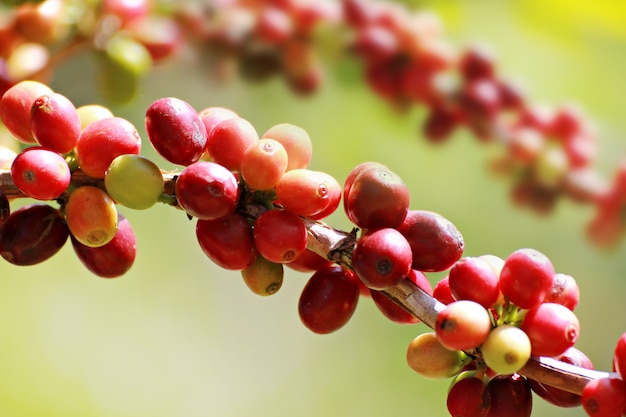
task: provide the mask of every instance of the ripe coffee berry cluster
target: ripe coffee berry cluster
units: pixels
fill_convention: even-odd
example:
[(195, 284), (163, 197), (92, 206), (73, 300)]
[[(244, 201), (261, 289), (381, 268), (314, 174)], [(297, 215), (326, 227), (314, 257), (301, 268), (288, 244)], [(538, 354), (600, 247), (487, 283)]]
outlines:
[(573, 311), (579, 301), (579, 289), (573, 277), (555, 272), (552, 263), (544, 254), (532, 249), (519, 249), (504, 259), (491, 255), (462, 258), (451, 267), (448, 274), (435, 285), (433, 295), (446, 305), (437, 314), (434, 332), (420, 335), (410, 343), (407, 353), (408, 364), (419, 374), (432, 378), (454, 377), (448, 396), (448, 408), (452, 416), (499, 416), (503, 415), (528, 416), (532, 408), (531, 390), (553, 404), (563, 407), (573, 407), (581, 404), (581, 397), (544, 385), (518, 374), (532, 356), (546, 356), (587, 368), (592, 368), (592, 364), (585, 355), (574, 347), (580, 332), (580, 324)]
[[(0, 236), (0, 250), (3, 258), (17, 265), (30, 265), (44, 261), (59, 251), (69, 237), (76, 254), (86, 267), (99, 276), (112, 277), (122, 275), (132, 266), (136, 251), (136, 241), (134, 233), (127, 220), (118, 212), (113, 193), (95, 185), (98, 180), (106, 179), (108, 169), (119, 156), (139, 155), (142, 140), (133, 125), (124, 119), (115, 117), (107, 110), (98, 106), (86, 106), (78, 109), (65, 97), (36, 81), (22, 81), (9, 88), (0, 100), (0, 117), (5, 126), (19, 142), (27, 147), (11, 160), (11, 180), (22, 193), (38, 202), (22, 207), (10, 214), (4, 222)], [(78, 170), (92, 180), (78, 187), (71, 180)], [(154, 200), (163, 190), (163, 181), (160, 171), (156, 169), (161, 188), (153, 188)], [(54, 200), (60, 205), (55, 208), (45, 202)]]

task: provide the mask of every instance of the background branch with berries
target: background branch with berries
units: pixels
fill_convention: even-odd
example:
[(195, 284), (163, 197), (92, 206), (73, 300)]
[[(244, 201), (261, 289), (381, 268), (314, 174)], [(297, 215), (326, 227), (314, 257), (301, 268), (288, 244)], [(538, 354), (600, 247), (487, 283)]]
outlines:
[[(361, 298), (371, 298), (376, 311), (397, 324), (425, 323), (428, 328), (409, 343), (405, 363), (419, 374), (451, 385), (445, 396), (450, 415), (530, 415), (533, 393), (564, 409), (580, 406), (591, 416), (624, 414), (624, 335), (612, 346), (611, 372), (596, 371), (588, 357), (577, 348), (582, 324), (573, 311), (579, 305), (580, 287), (572, 275), (558, 272), (545, 252), (527, 247), (491, 254), (463, 255), (468, 245), (455, 224), (433, 210), (422, 209), (392, 163), (356, 162), (341, 183), (324, 170), (311, 168), (313, 142), (306, 129), (291, 123), (272, 123), (260, 136), (254, 124), (231, 109), (213, 104), (197, 112), (192, 104), (172, 96), (151, 100), (140, 117), (145, 129), (101, 105), (78, 105), (44, 83), (82, 52), (96, 53), (99, 88), (109, 101), (136, 103), (142, 99), (141, 81), (149, 77), (153, 63), (192, 51), (196, 64), (213, 69), (212, 78), (229, 74), (234, 62), (245, 79), (272, 83), (271, 74), (283, 74), (289, 88), (307, 95), (322, 89), (320, 61), (313, 56), (324, 49), (324, 36), (341, 34), (341, 45), (363, 62), (366, 83), (395, 108), (409, 113), (415, 103), (424, 111), (423, 134), (438, 143), (463, 126), (484, 143), (497, 147), (499, 155), (491, 165), (513, 179), (515, 200), (545, 211), (554, 211), (558, 196), (599, 208), (588, 230), (594, 243), (617, 246), (621, 232), (621, 173), (613, 183), (602, 181), (592, 164), (598, 139), (586, 118), (572, 106), (540, 111), (496, 72), (493, 59), (481, 49), (471, 47), (458, 54), (444, 41), (439, 20), (433, 14), (386, 3), (348, 1), (341, 3), (214, 3), (153, 8), (143, 3), (106, 2), (96, 5), (48, 1), (11, 8), (3, 28), (3, 66), (5, 85), (0, 108), (7, 139), (2, 156), (2, 231), (0, 241), (3, 259), (16, 266), (48, 264), (68, 251), (62, 249), (70, 239), (73, 252), (94, 275), (109, 278), (132, 274), (138, 242), (128, 217), (163, 202), (194, 228), (201, 251), (220, 269), (239, 271), (247, 287), (258, 295), (270, 295), (282, 288), (286, 270), (311, 276), (299, 293), (298, 317), (312, 333), (334, 333), (351, 319)], [(329, 226), (340, 211), (346, 215), (345, 231)], [(142, 148), (142, 136), (147, 136), (152, 149)]]

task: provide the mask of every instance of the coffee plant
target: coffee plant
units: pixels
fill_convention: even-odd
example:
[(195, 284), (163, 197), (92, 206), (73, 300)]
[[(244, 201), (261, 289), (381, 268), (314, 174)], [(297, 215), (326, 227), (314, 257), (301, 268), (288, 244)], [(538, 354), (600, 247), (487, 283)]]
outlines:
[[(10, 339), (28, 333), (19, 320), (4, 322), (7, 363), (37, 356), (33, 364), (10, 363), (0, 390), (8, 415), (87, 415), (220, 415), (219, 406), (207, 411), (205, 395), (223, 401), (233, 414), (273, 406), (280, 413), (307, 415), (297, 404), (320, 406), (310, 414), (368, 415), (374, 396), (381, 411), (475, 417), (530, 416), (532, 411), (601, 417), (626, 416), (626, 332), (617, 303), (593, 297), (605, 276), (596, 272), (592, 289), (583, 262), (590, 253), (618, 253), (624, 230), (626, 165), (616, 156), (613, 170), (602, 165), (601, 129), (577, 104), (540, 105), (508, 77), (497, 55), (477, 43), (456, 45), (447, 35), (437, 9), (375, 0), (206, 0), (175, 2), (140, 0), (3, 1), (0, 12), (0, 252), (7, 295), (28, 269), (40, 278), (61, 270), (59, 283), (37, 280), (27, 290), (58, 294), (24, 301), (48, 304), (24, 311), (23, 300), (6, 295), (8, 317), (36, 311), (41, 350)], [(396, 138), (376, 137), (380, 159), (357, 137), (371, 127), (365, 107), (373, 105), (393, 137), (411, 121), (432, 158), (462, 136), (474, 138), (454, 164), (438, 170), (423, 157), (388, 156), (408, 147)], [(391, 372), (390, 351), (412, 375), (401, 382), (415, 384), (414, 373), (426, 380), (422, 392), (405, 386), (395, 397), (383, 387), (388, 380), (354, 381), (343, 369), (367, 343), (375, 343), (364, 363), (381, 363), (379, 372)], [(175, 306), (185, 307), (186, 314), (206, 310), (209, 302), (225, 307), (213, 310), (230, 317), (204, 317), (218, 326), (243, 327), (237, 345), (208, 366), (195, 344), (223, 343), (207, 334), (192, 338), (184, 331), (205, 333), (195, 317), (170, 317)], [(326, 120), (313, 114), (298, 121), (260, 119), (254, 114), (278, 110), (290, 114), (345, 84), (356, 99), (322, 111), (335, 135), (325, 145), (314, 134)], [(316, 360), (333, 366), (306, 368), (324, 381), (339, 380), (323, 407), (313, 397), (295, 400), (289, 408), (258, 398), (248, 410), (242, 400), (283, 390), (297, 396), (317, 394), (311, 386), (289, 387), (291, 377), (310, 379), (296, 367)], [(480, 195), (481, 190), (447, 189), (446, 171), (461, 184), (475, 167), (476, 148), (489, 148), (488, 172), (506, 178), (509, 197)], [(525, 224), (540, 230), (571, 215), (568, 210), (586, 212), (589, 220), (568, 225), (573, 235), (553, 236), (560, 244), (529, 239)], [(292, 331), (283, 317), (265, 316), (257, 300), (287, 292), (299, 327)], [(601, 346), (605, 361), (586, 353), (592, 333), (611, 323), (620, 330)], [(72, 286), (83, 275), (99, 277), (85, 292), (102, 291), (95, 314)], [(345, 332), (350, 351), (336, 349), (321, 357), (312, 345)], [(584, 241), (583, 255), (552, 256), (551, 249), (572, 239)], [(507, 204), (524, 225), (501, 225), (498, 218), (482, 217)], [(244, 299), (233, 285), (206, 283), (206, 275), (239, 275)], [(442, 196), (444, 215), (414, 183), (428, 182)], [(199, 274), (188, 262), (193, 249), (203, 260), (202, 283), (188, 278)], [(406, 341), (402, 347), (375, 322), (381, 318)], [(76, 389), (76, 396), (61, 399), (53, 412), (45, 398)], [(334, 406), (333, 398), (349, 395), (356, 391), (359, 404)], [(121, 303), (150, 306), (150, 317), (136, 323), (138, 311)], [(346, 158), (351, 168), (342, 173), (332, 172), (333, 158)], [(155, 350), (168, 356), (152, 362), (135, 352)], [(282, 333), (281, 348), (267, 349), (266, 339)], [(303, 338), (309, 349), (301, 356), (294, 338)], [(626, 22), (621, 9), (606, 22)], [(117, 326), (131, 326), (130, 335), (114, 333)], [(114, 397), (117, 388), (131, 388), (121, 400)], [(153, 238), (155, 255), (141, 250)], [(90, 349), (87, 355), (74, 345), (80, 339)], [(274, 386), (275, 369), (288, 373)], [(231, 392), (230, 379), (247, 380)], [(182, 292), (175, 287), (193, 284), (201, 286)], [(358, 318), (357, 306), (371, 310)], [(474, 244), (483, 235), (495, 241)], [(145, 288), (131, 288), (134, 277)], [(123, 342), (129, 336), (141, 349)], [(295, 287), (298, 274), (306, 278)]]

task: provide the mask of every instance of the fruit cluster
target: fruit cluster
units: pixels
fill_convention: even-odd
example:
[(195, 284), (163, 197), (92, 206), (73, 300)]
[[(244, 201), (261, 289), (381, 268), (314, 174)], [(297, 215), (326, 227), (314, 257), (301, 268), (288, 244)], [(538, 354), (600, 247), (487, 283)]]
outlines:
[[(76, 108), (66, 97), (35, 81), (22, 81), (10, 87), (0, 99), (0, 120), (23, 148), (18, 154), (3, 147), (2, 169), (9, 168), (10, 182), (3, 179), (0, 197), (0, 255), (15, 265), (30, 265), (48, 260), (70, 239), (77, 257), (95, 275), (109, 278), (121, 276), (133, 265), (137, 249), (133, 228), (117, 207), (144, 210), (160, 202), (179, 208), (196, 221), (196, 238), (203, 252), (221, 268), (239, 271), (250, 291), (265, 296), (277, 292), (282, 284), (285, 266), (312, 274), (299, 295), (298, 310), (302, 323), (315, 333), (326, 334), (341, 328), (351, 318), (361, 297), (370, 297), (381, 312), (393, 322), (407, 324), (423, 321), (435, 331), (418, 336), (410, 345), (407, 358), (410, 366), (426, 377), (455, 377), (447, 403), (453, 415), (498, 416), (512, 411), (510, 398), (515, 398), (515, 415), (529, 414), (531, 390), (559, 406), (579, 406), (582, 397), (554, 387), (539, 378), (524, 376), (524, 365), (535, 357), (548, 357), (583, 368), (593, 368), (588, 359), (574, 347), (580, 328), (573, 311), (578, 302), (579, 290), (573, 277), (555, 272), (547, 256), (531, 249), (520, 249), (503, 260), (492, 255), (462, 258), (465, 241), (453, 223), (439, 214), (410, 208), (409, 187), (387, 166), (374, 162), (359, 163), (349, 174), (342, 186), (332, 175), (310, 169), (313, 143), (305, 130), (289, 123), (276, 124), (260, 135), (250, 123), (229, 109), (211, 106), (198, 111), (181, 99), (170, 97), (155, 100), (145, 112), (145, 130), (152, 146), (162, 158), (181, 167), (176, 173), (166, 173), (140, 153), (142, 142), (137, 128), (99, 104)], [(601, 415), (592, 410), (615, 409), (620, 378), (597, 378), (587, 385), (582, 401), (591, 416)], [(407, 283), (428, 296), (429, 304), (424, 307), (437, 315), (431, 321), (389, 295), (393, 290)], [(320, 222), (339, 207), (343, 198), (343, 211), (356, 228), (350, 233), (337, 231)], [(625, 349), (622, 337), (615, 351), (615, 369), (622, 375)], [(11, 212), (10, 199), (20, 196), (36, 200)], [(449, 274), (432, 288), (425, 273), (445, 271)]]
[(78, 2), (66, 0), (46, 0), (35, 4), (27, 2), (10, 10), (0, 24), (0, 94), (22, 79), (47, 80), (53, 68), (77, 51), (90, 50), (99, 58), (98, 77), (101, 93), (112, 102), (127, 102), (135, 96), (140, 79), (155, 65), (174, 55), (185, 46), (193, 48), (199, 62), (211, 68), (213, 77), (231, 76), (235, 71), (243, 78), (261, 81), (279, 73), (294, 91), (307, 94), (316, 91), (322, 80), (319, 29), (323, 25), (336, 29), (333, 33), (340, 46), (362, 61), (365, 82), (374, 92), (401, 110), (417, 104), (428, 111), (422, 127), (423, 136), (434, 142), (442, 142), (463, 126), (483, 142), (499, 142), (503, 154), (492, 163), (494, 171), (512, 179), (511, 198), (518, 204), (546, 214), (563, 198), (596, 207), (596, 214), (587, 227), (590, 241), (605, 246), (615, 244), (623, 235), (624, 225), (619, 213), (625, 203), (615, 195), (623, 195), (618, 184), (611, 189), (592, 166), (598, 147), (594, 129), (580, 109), (566, 105), (555, 108), (533, 106), (518, 87), (498, 74), (495, 58), (483, 46), (469, 46), (457, 52), (445, 38), (442, 25), (436, 14), (423, 10), (413, 11), (399, 4), (372, 0), (315, 1), (271, 0), (183, 3), (164, 6), (154, 1), (103, 0), (99, 2)]
[(429, 378), (453, 378), (448, 396), (448, 409), (452, 415), (474, 416), (529, 415), (532, 407), (531, 390), (555, 405), (569, 407), (580, 405), (580, 397), (543, 384), (518, 374), (532, 356), (546, 356), (591, 369), (591, 363), (585, 355), (573, 347), (580, 333), (580, 324), (573, 311), (578, 303), (579, 288), (571, 276), (555, 272), (550, 260), (543, 254), (528, 248), (515, 251), (504, 260), (493, 255), (463, 258), (454, 264), (447, 275), (436, 284), (433, 295), (444, 304), (437, 316), (433, 332), (419, 335), (411, 342), (407, 351), (407, 360), (412, 369)]

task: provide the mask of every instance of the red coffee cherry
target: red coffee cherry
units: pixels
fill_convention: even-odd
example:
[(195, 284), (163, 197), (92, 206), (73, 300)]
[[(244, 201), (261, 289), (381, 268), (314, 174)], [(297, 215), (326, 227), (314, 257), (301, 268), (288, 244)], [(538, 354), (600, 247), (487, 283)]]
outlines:
[(519, 374), (512, 374), (510, 375), (498, 375), (492, 378), (487, 385), (484, 398), (488, 398), (488, 407), (489, 411), (485, 417), (530, 417), (532, 409), (532, 392), (527, 379)]
[(585, 386), (582, 393), (582, 404), (584, 409), (590, 417), (616, 417), (624, 415), (626, 408), (626, 383), (621, 379), (613, 377), (604, 377), (589, 381)]
[(204, 253), (214, 262), (221, 267), (228, 270), (242, 270), (252, 265), (256, 259), (257, 253), (256, 249), (254, 245), (252, 227), (244, 217), (235, 212), (216, 220), (207, 220), (199, 219), (196, 224), (196, 235), (200, 246)]
[(538, 356), (556, 356), (560, 355), (569, 348), (573, 346), (578, 339), (580, 332), (580, 326), (579, 321), (575, 314), (569, 309), (561, 304), (553, 303), (543, 303), (528, 310), (524, 316), (521, 326), (521, 329), (526, 332), (531, 342), (532, 354)]
[(135, 234), (129, 221), (122, 215), (118, 213), (118, 226), (116, 234), (110, 242), (100, 247), (90, 247), (82, 244), (75, 238), (71, 236), (72, 246), (77, 256), (84, 266), (95, 275), (104, 278), (113, 278), (118, 277), (126, 273), (132, 266), (135, 260), (137, 247)]
[(476, 257), (466, 257), (454, 264), (449, 273), (449, 281), (451, 292), (457, 300), (463, 299), (475, 301), (487, 308), (491, 308), (498, 299), (499, 293), (499, 278), (495, 271), (486, 260)]
[(91, 123), (82, 130), (79, 140), (76, 146), (76, 156), (81, 170), (86, 174), (94, 178), (104, 178), (107, 169), (116, 157), (123, 154), (139, 154), (141, 150), (141, 139), (137, 130), (133, 124), (124, 118), (116, 117), (111, 117), (98, 120)]
[(398, 175), (385, 167), (375, 165), (361, 171), (354, 179), (347, 195), (346, 210), (349, 219), (358, 226), (364, 229), (397, 228), (403, 222), (409, 210), (410, 194), (407, 186)]
[(412, 256), (410, 246), (406, 240), (397, 230), (390, 228), (383, 228), (366, 234), (360, 237), (353, 251), (352, 258), (352, 266), (358, 277), (368, 288), (376, 290), (383, 290), (397, 284), (410, 273)]
[(468, 300), (459, 300), (449, 304), (437, 315), (435, 331), (441, 343), (447, 348), (451, 350), (467, 350), (472, 349), (478, 346), (486, 339), (490, 332), (491, 328), (491, 319), (486, 309), (476, 302)]
[(461, 258), (464, 248), (464, 241), (461, 234), (452, 222), (439, 214), (424, 210), (410, 210), (397, 230), (407, 239), (411, 247), (413, 255), (412, 268), (422, 271), (442, 271), (448, 269)]
[(237, 180), (231, 172), (222, 166), (213, 162), (205, 162), (201, 161), (188, 165), (178, 177), (175, 186), (176, 198), (181, 207), (190, 215), (200, 219), (215, 220), (226, 216), (234, 212), (239, 198), (239, 189)]
[(315, 272), (307, 282), (301, 293), (298, 304), (298, 310), (300, 318), (303, 324), (312, 331), (319, 334), (327, 334), (335, 331), (344, 326), (352, 316), (356, 308), (359, 297), (359, 287), (358, 280), (353, 273), (335, 265), (330, 265)]
[(57, 153), (38, 146), (28, 148), (17, 155), (13, 161), (11, 167), (11, 177), (16, 186), (25, 194), (32, 198), (39, 200), (52, 200), (57, 198), (66, 190), (70, 183), (71, 179), (71, 174), (69, 166), (63, 157)]
[(69, 233), (65, 220), (59, 210), (45, 204), (34, 204), (21, 207), (11, 213), (2, 226), (0, 237), (0, 254), (7, 261), (15, 265), (33, 265), (47, 260), (59, 251), (64, 245), (68, 237)]
[(500, 275), (500, 287), (503, 294), (512, 303), (521, 308), (528, 309), (542, 303), (551, 290), (553, 285), (554, 277), (554, 268), (548, 257), (537, 250), (526, 248), (517, 250), (507, 257)]
[(306, 248), (308, 237), (306, 228), (300, 218), (295, 214), (285, 210), (276, 209), (267, 211), (260, 215), (257, 219), (254, 226), (254, 242), (256, 247), (260, 254), (270, 261), (278, 263), (288, 263), (294, 261)]
[(57, 93), (53, 93), (48, 95), (43, 95), (37, 98), (33, 103), (31, 110), (31, 131), (36, 141), (42, 146), (62, 154), (70, 152), (77, 145), (81, 131), (81, 122), (77, 109), (69, 99), (62, 95)]
[(189, 103), (174, 97), (167, 97), (156, 100), (148, 107), (145, 117), (146, 130), (150, 141), (157, 152), (163, 157), (172, 163), (186, 166), (198, 161), (203, 154), (207, 143), (207, 133), (206, 128), (199, 114)]
[(54, 93), (48, 86), (40, 82), (27, 80), (28, 81), (22, 81), (14, 85), (5, 92), (0, 99), (0, 118), (9, 131), (13, 134), (18, 141), (29, 144), (36, 143), (31, 130), (31, 110), (33, 102), (42, 95)]

